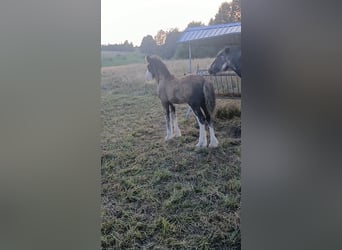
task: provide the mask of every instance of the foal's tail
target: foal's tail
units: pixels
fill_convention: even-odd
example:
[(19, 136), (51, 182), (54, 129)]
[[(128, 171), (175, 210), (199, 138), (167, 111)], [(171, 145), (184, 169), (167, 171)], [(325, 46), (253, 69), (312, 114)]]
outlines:
[(213, 114), (215, 108), (216, 102), (216, 98), (213, 86), (211, 82), (205, 80), (204, 84), (203, 85), (203, 90), (205, 99), (205, 103), (206, 107), (210, 113), (211, 114)]

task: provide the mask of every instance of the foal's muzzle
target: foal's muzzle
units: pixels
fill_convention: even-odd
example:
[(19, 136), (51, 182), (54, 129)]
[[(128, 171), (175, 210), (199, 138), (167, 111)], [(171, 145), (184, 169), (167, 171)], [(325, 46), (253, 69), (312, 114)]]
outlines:
[(215, 66), (217, 65), (212, 65), (208, 70), (209, 74), (214, 75), (219, 72), (219, 69)]

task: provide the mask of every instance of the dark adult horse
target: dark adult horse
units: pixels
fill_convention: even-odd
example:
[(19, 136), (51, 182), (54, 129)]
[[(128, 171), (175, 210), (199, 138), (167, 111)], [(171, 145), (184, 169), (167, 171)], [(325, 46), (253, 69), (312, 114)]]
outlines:
[(208, 71), (209, 73), (214, 75), (220, 72), (225, 71), (229, 69), (233, 70), (240, 78), (241, 76), (241, 47), (225, 47), (225, 48), (218, 52), (218, 53), (215, 59), (211, 65)]
[[(165, 113), (166, 127), (167, 131), (165, 139), (168, 140), (175, 136), (182, 136), (178, 124), (174, 104), (179, 104), (186, 103), (191, 107), (195, 114), (200, 127), (199, 136), (199, 140), (196, 146), (199, 147), (207, 147), (207, 137), (205, 127), (206, 124), (208, 124), (210, 135), (210, 142), (209, 147), (218, 147), (218, 141), (215, 135), (212, 120), (212, 114), (214, 110), (216, 102), (214, 89), (211, 83), (205, 80), (202, 76), (196, 75), (190, 75), (178, 78), (171, 74), (164, 63), (157, 56), (146, 56), (147, 67), (146, 76), (146, 80), (150, 81), (154, 78), (156, 80), (158, 85), (157, 89), (158, 95), (161, 101)], [(171, 120), (170, 117), (170, 110), (171, 112)]]

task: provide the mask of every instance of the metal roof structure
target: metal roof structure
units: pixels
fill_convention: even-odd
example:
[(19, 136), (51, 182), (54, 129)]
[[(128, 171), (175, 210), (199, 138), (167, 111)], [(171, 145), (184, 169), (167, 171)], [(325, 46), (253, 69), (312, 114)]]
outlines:
[(241, 33), (241, 24), (242, 23), (238, 22), (236, 23), (232, 23), (213, 25), (209, 26), (191, 27), (184, 30), (182, 35), (177, 42), (180, 43), (196, 40), (208, 38), (230, 34), (239, 33)]

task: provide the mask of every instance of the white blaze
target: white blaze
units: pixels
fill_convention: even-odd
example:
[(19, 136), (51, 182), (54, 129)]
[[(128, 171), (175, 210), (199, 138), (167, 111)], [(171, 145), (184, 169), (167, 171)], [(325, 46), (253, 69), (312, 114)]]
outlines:
[(222, 66), (220, 71), (224, 71), (227, 65), (227, 63), (224, 63)]
[(153, 79), (153, 77), (149, 70), (147, 70), (145, 76), (145, 80), (148, 81), (152, 81)]

